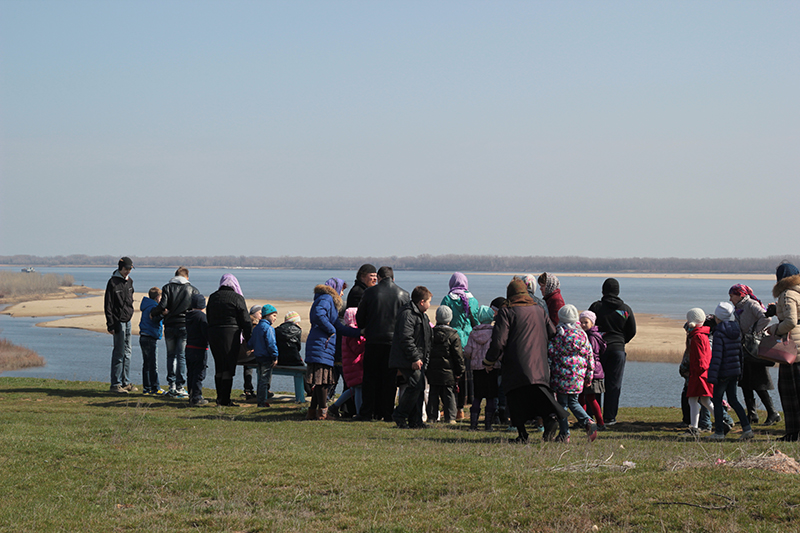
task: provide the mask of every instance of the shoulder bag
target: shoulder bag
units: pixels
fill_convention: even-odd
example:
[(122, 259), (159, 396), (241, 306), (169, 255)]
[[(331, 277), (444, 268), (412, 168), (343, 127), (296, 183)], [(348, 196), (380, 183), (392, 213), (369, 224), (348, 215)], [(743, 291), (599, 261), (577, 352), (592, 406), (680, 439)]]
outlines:
[(797, 357), (797, 351), (795, 343), (792, 338), (791, 332), (783, 338), (776, 336), (766, 336), (761, 340), (758, 351), (758, 355), (759, 359), (781, 364), (795, 364)]

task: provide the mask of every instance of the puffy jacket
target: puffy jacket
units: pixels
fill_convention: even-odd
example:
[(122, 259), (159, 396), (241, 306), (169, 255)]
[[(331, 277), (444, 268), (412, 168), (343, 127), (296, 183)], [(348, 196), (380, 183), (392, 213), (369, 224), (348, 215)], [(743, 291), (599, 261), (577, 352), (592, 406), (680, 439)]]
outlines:
[(208, 323), (206, 313), (198, 309), (192, 309), (186, 312), (185, 323), (186, 321), (187, 347), (199, 349), (206, 349), (208, 346)]
[(342, 340), (342, 354), (343, 376), (348, 387), (354, 387), (363, 384), (363, 356), (365, 349), (366, 339), (362, 336), (356, 337), (344, 337)]
[[(474, 371), (484, 369), (483, 361), (488, 351), (492, 337), (493, 326), (490, 324), (478, 324), (472, 331), (464, 350), (465, 357), (467, 366)], [(502, 368), (499, 362), (493, 366), (496, 369)]]
[(410, 301), (403, 306), (397, 317), (389, 359), (389, 368), (404, 369), (410, 369), (413, 363), (421, 360), (424, 368), (429, 359), (432, 333), (429, 319), (418, 307), (414, 302)]
[(716, 384), (729, 378), (739, 378), (742, 369), (741, 336), (740, 325), (734, 321), (718, 323), (713, 334), (713, 341), (711, 345), (712, 355), (708, 370), (708, 383)]
[(317, 285), (314, 289), (315, 298), (310, 310), (310, 317), (311, 328), (306, 343), (305, 361), (307, 365), (313, 363), (334, 366), (336, 339), (337, 332), (347, 336), (360, 336), (360, 330), (346, 326), (338, 320), (338, 311), (342, 306), (341, 296), (335, 290), (326, 285)]
[(209, 296), (207, 304), (207, 318), (209, 328), (232, 328), (241, 329), (245, 339), (249, 341), (253, 327), (244, 297), (235, 292), (232, 288), (226, 286), (222, 286)]
[(455, 329), (458, 333), (462, 346), (466, 346), (470, 335), (473, 329), (473, 324), (478, 324), (478, 314), (481, 306), (471, 293), (467, 292), (466, 295), (468, 300), (469, 312), (469, 317), (465, 312), (463, 303), (459, 295), (448, 293), (442, 300), (441, 305), (449, 307), (452, 310), (453, 316), (450, 322), (450, 326)]
[(777, 298), (777, 304), (776, 315), (779, 321), (774, 333), (782, 337), (790, 333), (797, 347), (800, 352), (800, 323), (797, 322), (800, 318), (800, 275), (796, 275), (787, 277), (777, 282), (773, 289), (773, 296)]
[(410, 301), (409, 293), (398, 286), (389, 278), (384, 278), (376, 285), (365, 290), (358, 308), (356, 319), (359, 326), (364, 332), (367, 344), (392, 344), (392, 340), (395, 330), (395, 323), (400, 309)]
[(709, 326), (697, 326), (687, 333), (689, 340), (689, 379), (687, 385), (687, 397), (713, 396), (713, 386), (708, 381), (708, 370), (711, 359), (711, 351), (709, 338), (710, 330)]
[(186, 277), (179, 276), (175, 276), (167, 284), (163, 286), (161, 299), (156, 308), (151, 311), (151, 317), (160, 316), (165, 309), (169, 312), (163, 316), (163, 322), (165, 327), (173, 327), (180, 328), (185, 327), (185, 320), (186, 312), (191, 309), (191, 304), (192, 296), (200, 291), (191, 285)]
[(302, 333), (302, 329), (294, 323), (290, 322), (284, 322), (275, 329), (276, 342), (278, 349), (278, 364), (288, 366), (303, 366), (304, 364), (300, 352), (302, 345), (301, 341)]
[(605, 379), (604, 372), (600, 359), (600, 357), (604, 352), (606, 348), (606, 343), (602, 335), (596, 325), (585, 332), (594, 352), (594, 361), (593, 380)]
[(465, 367), (462, 347), (459, 334), (455, 329), (447, 325), (436, 325), (432, 332), (432, 342), (429, 361), (425, 374), (429, 382), (434, 385), (454, 385), (456, 377), (464, 373)]
[(128, 322), (132, 319), (134, 310), (133, 305), (133, 298), (134, 292), (133, 281), (129, 276), (126, 278), (122, 276), (119, 270), (115, 270), (107, 284), (104, 299), (104, 309), (108, 331), (116, 331), (119, 324)]
[(556, 334), (550, 341), (548, 349), (548, 360), (550, 367), (550, 385), (553, 392), (568, 394), (578, 394), (582, 392), (586, 385), (590, 384), (593, 377), (594, 355), (591, 345), (584, 331), (578, 327), (559, 325)]
[(556, 289), (544, 296), (544, 299), (549, 317), (555, 326), (559, 323), (558, 312), (565, 304), (563, 297), (562, 297), (560, 289)]
[(161, 339), (163, 330), (161, 318), (155, 319), (151, 318), (150, 311), (157, 306), (157, 302), (154, 300), (146, 296), (142, 300), (140, 305), (141, 317), (139, 325), (140, 335), (148, 336), (157, 339)]
[(278, 359), (279, 355), (276, 339), (275, 331), (268, 319), (262, 318), (253, 330), (248, 346), (254, 351), (253, 354), (257, 362), (270, 364)]
[(600, 300), (593, 303), (588, 309), (596, 314), (597, 318), (596, 324), (608, 346), (617, 349), (624, 349), (624, 345), (628, 343), (636, 335), (636, 325), (634, 315), (630, 307), (617, 296), (607, 295)]

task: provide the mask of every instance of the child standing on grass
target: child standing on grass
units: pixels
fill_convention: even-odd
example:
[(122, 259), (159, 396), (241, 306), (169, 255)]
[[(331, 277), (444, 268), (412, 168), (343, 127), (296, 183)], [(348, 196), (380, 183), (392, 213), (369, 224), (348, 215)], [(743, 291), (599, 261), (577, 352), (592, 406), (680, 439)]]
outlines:
[[(578, 396), (593, 379), (594, 354), (590, 343), (585, 333), (577, 324), (580, 315), (574, 305), (566, 304), (558, 312), (558, 323), (555, 336), (549, 341), (548, 358), (551, 372), (550, 383), (551, 388), (556, 394), (558, 402), (565, 409), (569, 408), (577, 419), (580, 426), (584, 427), (590, 442), (595, 440), (597, 435), (597, 426), (579, 404)], [(568, 415), (560, 420), (560, 430), (557, 439), (562, 442), (569, 442), (569, 428)]]
[[(327, 419), (335, 419), (339, 417), (339, 410), (352, 396), (356, 409), (356, 415), (360, 411), (362, 400), (363, 366), (363, 356), (367, 340), (362, 336), (357, 337), (343, 337), (341, 349), (344, 381), (348, 387), (328, 410)], [(344, 324), (353, 328), (357, 328), (356, 315), (358, 307), (350, 307), (345, 310), (344, 317)]]
[(257, 407), (269, 407), (268, 398), (268, 392), (271, 384), (272, 372), (278, 361), (278, 350), (275, 333), (272, 323), (277, 319), (277, 309), (270, 304), (265, 304), (261, 311), (261, 318), (254, 330), (248, 344), (253, 350), (253, 354), (257, 363)]
[(700, 404), (710, 411), (715, 410), (711, 398), (713, 394), (713, 387), (708, 381), (708, 370), (711, 359), (711, 350), (709, 338), (710, 328), (704, 325), (706, 314), (701, 308), (693, 308), (687, 312), (687, 322), (685, 326), (689, 343), (689, 379), (687, 387), (687, 394), (690, 411), (690, 418), (689, 427), (684, 436), (689, 437), (699, 437)]
[(426, 378), (430, 387), (428, 396), (427, 411), (427, 419), (432, 422), (437, 420), (439, 412), (439, 401), (441, 398), (444, 414), (444, 422), (450, 424), (456, 424), (457, 407), (455, 391), (456, 380), (463, 374), (465, 370), (462, 348), (459, 333), (449, 325), (453, 317), (453, 311), (448, 306), (440, 306), (436, 312), (436, 325), (433, 329), (433, 333), (429, 364), (425, 372)]
[(191, 309), (186, 312), (185, 320), (186, 324), (187, 343), (185, 349), (185, 356), (187, 371), (187, 382), (190, 406), (201, 406), (209, 403), (202, 395), (202, 383), (205, 377), (207, 365), (208, 331), (207, 317), (204, 310), (206, 306), (205, 298), (201, 293), (194, 293), (191, 298)]
[(157, 287), (152, 287), (149, 292), (147, 297), (143, 297), (140, 307), (142, 313), (139, 326), (140, 332), (139, 341), (143, 359), (142, 375), (143, 379), (143, 395), (163, 395), (167, 392), (160, 388), (158, 376), (157, 353), (157, 342), (162, 336), (163, 327), (161, 317), (154, 319), (150, 317), (150, 312), (157, 307), (161, 297), (161, 290)]
[(482, 400), (486, 399), (485, 421), (484, 425), (485, 431), (491, 431), (497, 406), (499, 385), (500, 363), (496, 364), (490, 369), (482, 366), (492, 338), (493, 324), (495, 312), (491, 307), (481, 306), (478, 311), (477, 316), (479, 323), (471, 332), (465, 350), (465, 357), (468, 366), (472, 369), (474, 390), (473, 401), (470, 411), (470, 430), (477, 430)]
[(588, 406), (588, 412), (594, 414), (595, 420), (599, 430), (605, 430), (605, 428), (600, 405), (596, 398), (597, 394), (605, 393), (604, 374), (600, 358), (601, 354), (605, 351), (607, 345), (596, 324), (596, 314), (591, 311), (585, 311), (580, 314), (580, 324), (590, 343), (594, 354), (594, 363), (593, 376), (591, 382), (579, 396), (579, 403), (586, 410)]

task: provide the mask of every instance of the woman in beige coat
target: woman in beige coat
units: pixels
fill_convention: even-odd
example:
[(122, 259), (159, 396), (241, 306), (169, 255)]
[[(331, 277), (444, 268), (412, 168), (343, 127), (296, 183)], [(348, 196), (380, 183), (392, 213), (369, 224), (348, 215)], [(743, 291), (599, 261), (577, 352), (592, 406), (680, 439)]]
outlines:
[[(777, 298), (776, 316), (780, 322), (776, 325), (771, 326), (767, 329), (771, 335), (784, 336), (790, 334), (800, 352), (800, 326), (797, 321), (800, 316), (800, 270), (791, 263), (783, 263), (776, 268), (777, 282), (773, 289), (773, 296)], [(800, 362), (790, 365), (780, 365), (778, 387), (786, 423), (786, 434), (778, 440), (796, 442), (800, 433)]]

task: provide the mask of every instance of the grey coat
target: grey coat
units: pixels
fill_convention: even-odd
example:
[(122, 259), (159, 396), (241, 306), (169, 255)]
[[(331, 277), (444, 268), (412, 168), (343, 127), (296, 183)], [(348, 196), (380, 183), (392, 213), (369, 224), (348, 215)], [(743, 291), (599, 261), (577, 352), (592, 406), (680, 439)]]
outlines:
[[(736, 306), (736, 311), (735, 315), (740, 326), (743, 336), (753, 330), (757, 333), (764, 330), (771, 320), (765, 316), (764, 310), (759, 303), (748, 296), (744, 296)], [(742, 374), (739, 383), (741, 389), (764, 390), (771, 390), (775, 388), (767, 367), (756, 363), (752, 363), (746, 356), (743, 360)]]

